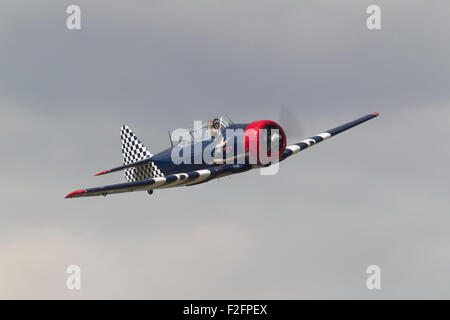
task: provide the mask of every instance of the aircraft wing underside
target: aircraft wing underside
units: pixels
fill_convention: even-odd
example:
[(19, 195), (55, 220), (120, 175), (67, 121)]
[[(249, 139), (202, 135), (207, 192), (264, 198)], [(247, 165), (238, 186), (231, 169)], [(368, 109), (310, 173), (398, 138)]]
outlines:
[(251, 165), (245, 164), (234, 164), (217, 167), (212, 167), (186, 173), (182, 173), (132, 182), (89, 188), (75, 191), (66, 196), (66, 198), (72, 198), (94, 196), (128, 192), (152, 190), (156, 189), (190, 185), (199, 184), (217, 178), (232, 174), (243, 172), (251, 169)]

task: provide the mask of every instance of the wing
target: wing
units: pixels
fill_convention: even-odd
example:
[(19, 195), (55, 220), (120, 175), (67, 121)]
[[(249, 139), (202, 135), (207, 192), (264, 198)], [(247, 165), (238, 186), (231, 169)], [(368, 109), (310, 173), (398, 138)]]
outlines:
[(287, 146), (284, 152), (280, 157), (280, 162), (288, 157), (306, 149), (316, 144), (336, 135), (349, 129), (365, 122), (379, 116), (379, 113), (373, 113), (364, 116), (353, 121), (349, 122), (327, 131), (316, 135), (310, 138), (293, 145)]
[(88, 188), (75, 191), (67, 195), (66, 198), (72, 198), (94, 196), (136, 191), (142, 191), (181, 186), (198, 184), (206, 182), (210, 180), (232, 174), (240, 173), (251, 169), (251, 166), (247, 164), (232, 164), (215, 167), (211, 167), (201, 170), (194, 171), (186, 173), (182, 173), (149, 179), (126, 183), (122, 183), (100, 187)]

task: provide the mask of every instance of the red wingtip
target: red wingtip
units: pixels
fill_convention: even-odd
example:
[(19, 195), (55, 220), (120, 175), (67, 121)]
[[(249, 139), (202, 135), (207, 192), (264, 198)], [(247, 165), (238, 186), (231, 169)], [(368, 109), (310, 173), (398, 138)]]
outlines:
[(104, 171), (103, 171), (99, 173), (95, 174), (95, 176), (97, 176), (105, 174), (110, 172), (110, 170), (106, 170)]
[(73, 192), (72, 192), (65, 197), (66, 199), (69, 198), (73, 197), (75, 195), (81, 194), (86, 192), (86, 190), (77, 190)]
[(379, 116), (379, 113), (377, 112), (372, 113), (376, 116)]

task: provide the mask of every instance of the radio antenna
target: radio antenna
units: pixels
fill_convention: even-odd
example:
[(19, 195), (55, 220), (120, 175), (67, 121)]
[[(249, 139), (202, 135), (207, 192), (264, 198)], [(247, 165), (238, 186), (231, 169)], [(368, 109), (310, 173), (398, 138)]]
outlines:
[(173, 142), (171, 136), (170, 130), (168, 130), (169, 139), (171, 144), (171, 147), (174, 147)]

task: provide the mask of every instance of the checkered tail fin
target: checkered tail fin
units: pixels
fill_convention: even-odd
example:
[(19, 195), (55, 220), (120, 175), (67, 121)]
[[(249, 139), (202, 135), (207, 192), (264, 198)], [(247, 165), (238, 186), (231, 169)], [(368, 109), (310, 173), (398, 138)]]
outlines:
[[(128, 126), (124, 125), (121, 128), (121, 143), (123, 160), (123, 164), (126, 165), (150, 158), (153, 156), (142, 143), (134, 133)], [(159, 169), (154, 162), (150, 161), (146, 163), (146, 164), (130, 168), (125, 170), (125, 179), (130, 182), (164, 176), (164, 175)]]

